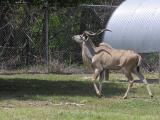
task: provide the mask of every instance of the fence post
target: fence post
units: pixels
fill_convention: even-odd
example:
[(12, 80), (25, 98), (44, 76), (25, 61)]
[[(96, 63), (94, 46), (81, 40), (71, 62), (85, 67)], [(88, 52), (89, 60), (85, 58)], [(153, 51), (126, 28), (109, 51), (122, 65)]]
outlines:
[(46, 2), (44, 8), (45, 6), (44, 10), (45, 8), (44, 12), (45, 10), (44, 17), (44, 27), (43, 25), (44, 29), (43, 33), (44, 31), (43, 35), (45, 36), (43, 36), (44, 42), (44, 61), (47, 66), (48, 66), (49, 60), (49, 50), (48, 37), (48, 18), (49, 20), (48, 15), (48, 2)]

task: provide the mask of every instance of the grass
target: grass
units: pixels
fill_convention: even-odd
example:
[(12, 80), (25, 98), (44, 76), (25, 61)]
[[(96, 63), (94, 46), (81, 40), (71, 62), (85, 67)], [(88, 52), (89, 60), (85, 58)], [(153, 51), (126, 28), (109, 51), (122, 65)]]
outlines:
[(66, 75), (44, 74), (20, 74), (4, 75), (0, 75), (0, 120), (115, 120), (113, 119), (120, 120), (160, 120), (160, 84), (154, 83), (158, 75), (157, 73), (152, 73), (144, 75), (149, 79), (153, 80), (147, 80), (151, 83), (150, 85), (155, 96), (153, 99), (150, 99), (146, 91), (145, 86), (137, 81), (134, 85), (130, 92), (129, 96), (127, 100), (123, 100), (122, 97), (127, 87), (127, 82), (124, 82), (125, 78), (122, 74), (111, 74), (109, 82), (105, 82), (103, 86), (103, 93), (106, 97), (98, 98), (95, 94), (92, 84), (87, 76), (91, 75)]

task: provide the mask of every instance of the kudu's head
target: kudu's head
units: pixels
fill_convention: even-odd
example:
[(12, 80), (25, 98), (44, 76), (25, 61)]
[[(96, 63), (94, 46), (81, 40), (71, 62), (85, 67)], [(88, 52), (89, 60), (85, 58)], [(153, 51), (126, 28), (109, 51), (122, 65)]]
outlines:
[(75, 35), (71, 38), (78, 43), (83, 44), (81, 43), (85, 42), (89, 40), (89, 36), (95, 36), (100, 34), (105, 31), (112, 31), (107, 29), (103, 29), (96, 32), (96, 33), (89, 31), (84, 31), (83, 34), (79, 35)]

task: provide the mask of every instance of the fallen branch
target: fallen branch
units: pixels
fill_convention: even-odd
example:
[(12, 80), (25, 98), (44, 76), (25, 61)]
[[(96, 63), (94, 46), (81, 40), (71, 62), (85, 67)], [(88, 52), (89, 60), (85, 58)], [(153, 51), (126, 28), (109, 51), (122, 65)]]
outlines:
[(52, 105), (58, 106), (62, 106), (71, 105), (81, 107), (85, 105), (86, 104), (76, 103), (67, 102), (65, 103), (54, 104)]

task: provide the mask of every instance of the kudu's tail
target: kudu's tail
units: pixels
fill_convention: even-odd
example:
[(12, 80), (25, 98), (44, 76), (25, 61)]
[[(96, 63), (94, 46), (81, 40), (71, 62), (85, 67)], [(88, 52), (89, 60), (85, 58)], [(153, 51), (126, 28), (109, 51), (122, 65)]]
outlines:
[(140, 66), (142, 62), (142, 58), (139, 54), (138, 57), (138, 62), (137, 66)]
[(138, 73), (140, 70), (140, 66), (142, 63), (142, 57), (139, 55), (137, 55), (138, 59), (137, 68)]

